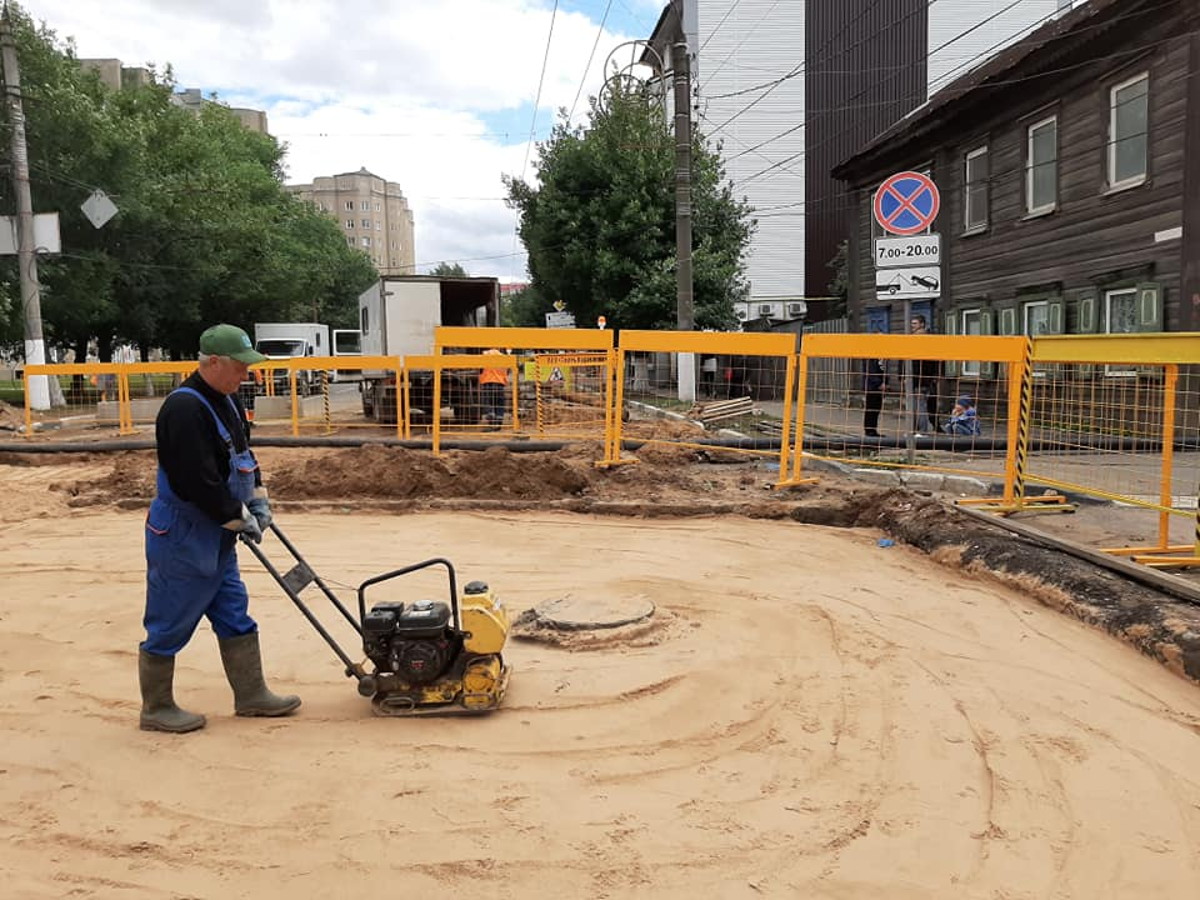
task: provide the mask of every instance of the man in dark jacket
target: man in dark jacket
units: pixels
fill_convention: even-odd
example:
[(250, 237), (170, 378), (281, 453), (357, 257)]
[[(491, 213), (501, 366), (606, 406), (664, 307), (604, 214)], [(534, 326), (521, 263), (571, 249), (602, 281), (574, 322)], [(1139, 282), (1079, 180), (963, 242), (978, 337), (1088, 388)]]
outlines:
[[(914, 432), (921, 434), (932, 434), (938, 430), (938, 384), (941, 372), (940, 360), (917, 359), (912, 363), (914, 400)], [(913, 316), (910, 321), (911, 334), (918, 335), (928, 334), (926, 318), (919, 314)]]
[(869, 358), (864, 361), (864, 415), (863, 420), (864, 434), (869, 437), (881, 437), (878, 427), (884, 396), (887, 386), (884, 360), (876, 358)]
[(236, 395), (250, 364), (263, 360), (243, 330), (231, 325), (216, 325), (201, 334), (198, 370), (166, 398), (156, 420), (158, 469), (156, 495), (146, 520), (147, 593), (144, 620), (146, 638), (139, 647), (139, 679), (142, 698), (141, 729), (183, 733), (204, 727), (205, 716), (178, 708), (173, 697), (174, 656), (188, 643), (201, 619), (207, 616), (218, 639), (223, 665), (234, 694), (236, 715), (275, 716), (290, 714), (301, 704), (297, 696), (278, 696), (267, 689), (263, 676), (257, 626), (248, 613), (248, 596), (238, 568), (235, 547), (239, 534), (258, 542), (271, 521), (269, 502), (249, 440), (245, 411)]

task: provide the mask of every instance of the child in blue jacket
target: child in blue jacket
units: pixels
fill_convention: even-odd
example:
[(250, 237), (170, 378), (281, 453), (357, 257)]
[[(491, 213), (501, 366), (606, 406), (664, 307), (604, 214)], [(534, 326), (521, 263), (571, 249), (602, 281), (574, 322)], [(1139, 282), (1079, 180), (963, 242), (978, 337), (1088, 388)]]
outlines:
[(972, 398), (968, 395), (960, 395), (950, 417), (943, 425), (943, 429), (947, 434), (962, 436), (978, 436), (982, 434), (980, 421)]

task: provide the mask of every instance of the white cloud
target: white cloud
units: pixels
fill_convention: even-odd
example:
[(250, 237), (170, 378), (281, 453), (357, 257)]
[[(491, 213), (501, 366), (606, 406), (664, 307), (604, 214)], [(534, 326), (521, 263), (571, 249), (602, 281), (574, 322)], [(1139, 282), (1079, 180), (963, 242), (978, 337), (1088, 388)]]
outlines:
[[(80, 57), (119, 57), (126, 65), (171, 64), (179, 85), (217, 92), (230, 104), (266, 109), (272, 133), (288, 144), (287, 170), (292, 181), (366, 168), (403, 186), (414, 212), (418, 264), (460, 259), (471, 272), (523, 279), (524, 258), (514, 240), (515, 215), (503, 203), (502, 173), (521, 173), (551, 18), (551, 0), (458, 0), (452, 4), (425, 0), (155, 0), (25, 0), (25, 8), (64, 37), (74, 37)], [(573, 105), (606, 0), (586, 0), (590, 14), (560, 9), (556, 16), (538, 112), (538, 137), (546, 136), (556, 108)], [(597, 45), (575, 116), (577, 122), (601, 82), (601, 66), (609, 51), (629, 38), (606, 29)], [(661, 5), (647, 0), (617, 0), (639, 22), (653, 22)]]

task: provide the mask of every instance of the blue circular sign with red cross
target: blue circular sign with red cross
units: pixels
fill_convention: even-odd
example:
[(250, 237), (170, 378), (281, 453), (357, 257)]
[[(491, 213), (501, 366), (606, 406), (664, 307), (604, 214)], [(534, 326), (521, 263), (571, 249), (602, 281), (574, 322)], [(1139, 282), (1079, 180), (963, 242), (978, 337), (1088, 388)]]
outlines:
[(937, 217), (940, 207), (940, 194), (935, 184), (928, 176), (914, 172), (900, 172), (886, 179), (876, 192), (874, 202), (874, 215), (879, 225), (889, 233), (903, 236), (917, 234), (929, 228)]

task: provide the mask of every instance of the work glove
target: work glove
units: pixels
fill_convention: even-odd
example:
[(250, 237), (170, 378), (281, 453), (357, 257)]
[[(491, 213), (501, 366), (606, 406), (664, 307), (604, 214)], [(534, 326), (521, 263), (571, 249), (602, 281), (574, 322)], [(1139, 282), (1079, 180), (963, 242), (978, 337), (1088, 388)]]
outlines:
[(268, 499), (265, 497), (255, 497), (247, 502), (248, 511), (256, 521), (261, 533), (264, 533), (272, 522), (273, 518)]
[(263, 536), (263, 531), (258, 521), (252, 513), (242, 520), (242, 526), (239, 530), (239, 535), (243, 540), (252, 541), (255, 543), (261, 543)]
[(222, 527), (235, 532), (245, 540), (260, 543), (263, 537), (263, 531), (256, 518), (250, 511), (247, 505), (243, 504), (241, 517), (225, 522)]

